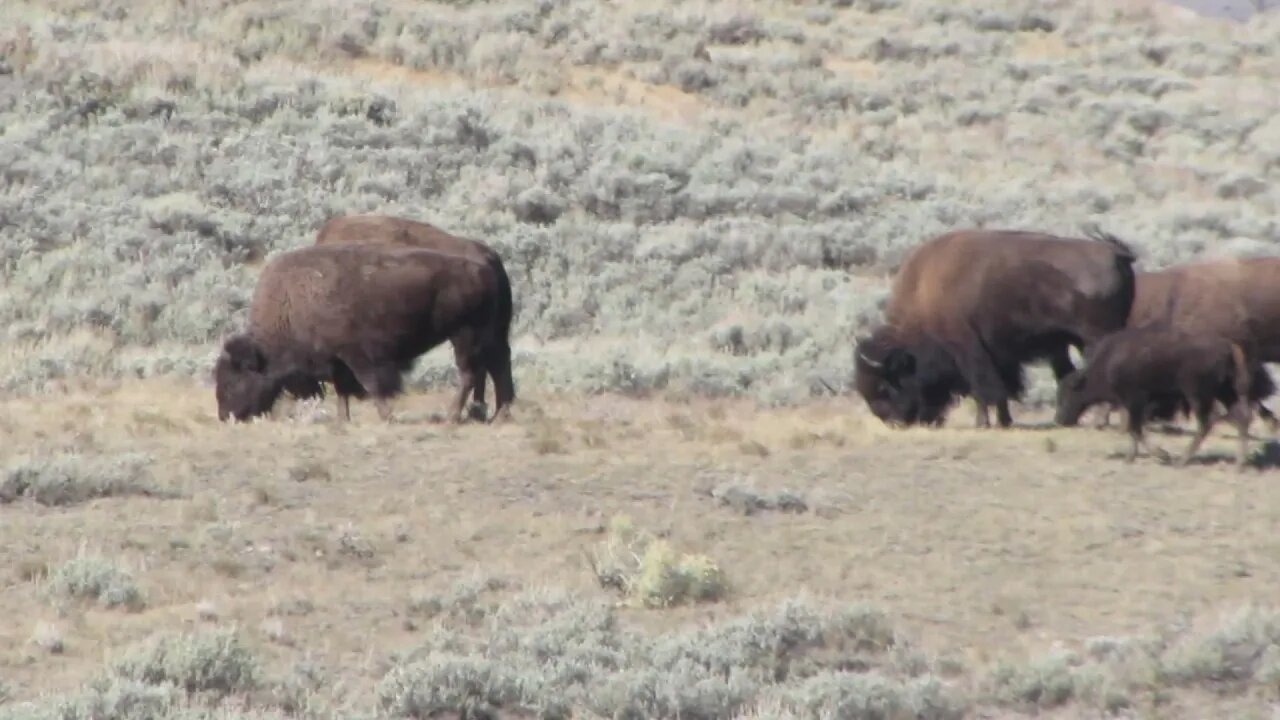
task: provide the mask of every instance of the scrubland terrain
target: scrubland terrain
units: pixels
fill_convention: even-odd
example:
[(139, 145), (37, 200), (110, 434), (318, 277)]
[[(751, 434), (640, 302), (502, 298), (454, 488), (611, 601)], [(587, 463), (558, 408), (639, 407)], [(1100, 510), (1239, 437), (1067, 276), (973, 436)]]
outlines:
[[(855, 336), (878, 319), (887, 279), (904, 253), (928, 236), (962, 225), (1030, 227), (1073, 235), (1092, 221), (1130, 241), (1149, 269), (1208, 255), (1275, 253), (1280, 228), (1280, 16), (1262, 14), (1243, 24), (1197, 19), (1145, 2), (939, 2), (896, 0), (705, 2), (90, 2), (3, 0), (0, 36), (0, 524), (0, 718), (403, 718), (465, 711), (469, 716), (942, 718), (1023, 716), (1267, 717), (1280, 690), (1275, 444), (1258, 440), (1249, 472), (1229, 469), (1230, 430), (1206, 443), (1207, 461), (1185, 469), (1118, 461), (1119, 433), (1048, 428), (1041, 381), (1010, 432), (975, 432), (965, 404), (944, 431), (889, 431), (847, 391)], [(298, 404), (266, 423), (219, 425), (207, 376), (220, 339), (240, 325), (259, 267), (272, 253), (306, 244), (329, 215), (373, 211), (413, 216), (489, 242), (504, 255), (516, 294), (514, 423), (455, 427), (432, 423), (455, 379), (446, 347), (424, 356), (390, 426), (362, 404), (349, 427), (332, 422), (332, 405)], [(1154, 443), (1179, 451), (1186, 438), (1155, 434)]]

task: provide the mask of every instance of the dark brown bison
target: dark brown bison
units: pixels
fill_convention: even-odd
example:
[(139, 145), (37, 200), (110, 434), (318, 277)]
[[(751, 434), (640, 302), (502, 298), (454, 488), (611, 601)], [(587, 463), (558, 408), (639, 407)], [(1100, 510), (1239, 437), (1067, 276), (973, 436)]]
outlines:
[(1248, 426), (1251, 419), (1251, 383), (1259, 363), (1237, 343), (1217, 335), (1195, 335), (1165, 323), (1154, 323), (1122, 330), (1098, 341), (1084, 356), (1084, 367), (1067, 375), (1059, 384), (1056, 417), (1058, 424), (1073, 427), (1087, 407), (1106, 402), (1125, 409), (1131, 443), (1126, 461), (1132, 462), (1141, 444), (1153, 455), (1165, 456), (1148, 446), (1142, 431), (1154, 403), (1168, 409), (1188, 408), (1197, 420), (1198, 429), (1180, 464), (1188, 463), (1212, 427), (1215, 401), (1224, 404), (1240, 432), (1236, 464), (1243, 466), (1247, 457)]
[(1097, 231), (1088, 239), (1064, 238), (1037, 232), (970, 229), (946, 233), (923, 244), (909, 255), (894, 278), (884, 325), (856, 342), (854, 386), (876, 416), (890, 425), (939, 424), (956, 398), (972, 395), (977, 403), (977, 426), (989, 427), (988, 406), (996, 405), (1001, 427), (1012, 423), (1008, 402), (1024, 392), (1023, 364), (1047, 358), (1058, 380), (1074, 369), (1067, 350), (1072, 346), (1082, 348), (1125, 325), (1134, 294), (1134, 253), (1120, 240)]
[[(502, 306), (500, 320), (502, 338), (508, 338), (513, 315), (513, 303), (511, 285), (501, 258), (493, 248), (480, 241), (454, 235), (434, 225), (406, 218), (376, 214), (360, 214), (334, 217), (325, 222), (316, 234), (315, 245), (359, 243), (414, 247), (466, 257), (489, 265), (499, 280)], [(475, 384), (473, 398), (479, 412), (483, 414), (486, 380), (483, 373)]]
[[(1280, 424), (1275, 415), (1260, 402), (1274, 392), (1275, 386), (1263, 363), (1280, 361), (1280, 258), (1251, 258), (1247, 259), (1203, 261), (1137, 274), (1135, 296), (1127, 327), (1141, 327), (1155, 323), (1170, 323), (1195, 335), (1217, 334), (1254, 348), (1259, 360), (1252, 383), (1250, 400), (1274, 432)], [(1154, 412), (1151, 419), (1170, 419), (1181, 410), (1184, 414), (1190, 409), (1170, 407)], [(1107, 426), (1110, 407), (1101, 416), (1098, 427)]]
[(214, 371), (219, 419), (246, 419), (268, 412), (283, 390), (314, 395), (320, 381), (332, 383), (339, 398), (341, 420), (349, 419), (349, 397), (374, 397), (381, 418), (390, 418), (389, 399), (402, 391), (402, 373), (410, 369), (418, 357), (448, 339), (453, 345), (461, 386), (452, 417), (459, 422), (468, 394), (484, 372), (493, 376), (496, 398), (495, 418), (504, 413), (515, 396), (500, 280), (491, 266), (466, 258), (423, 249), (354, 244), (303, 247), (275, 257), (264, 267), (253, 297), (246, 331), (227, 339)]

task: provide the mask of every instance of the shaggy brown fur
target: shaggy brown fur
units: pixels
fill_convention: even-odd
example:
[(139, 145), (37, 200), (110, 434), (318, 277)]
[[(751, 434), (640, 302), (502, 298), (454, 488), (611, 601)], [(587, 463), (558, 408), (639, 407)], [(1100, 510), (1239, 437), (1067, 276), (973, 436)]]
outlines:
[[(331, 218), (320, 227), (315, 240), (315, 245), (346, 244), (377, 244), (420, 248), (469, 258), (489, 265), (499, 279), (502, 306), (499, 321), (501, 335), (507, 338), (514, 313), (511, 285), (502, 260), (498, 253), (485, 243), (473, 239), (457, 236), (431, 224), (406, 218), (376, 214), (359, 214)], [(475, 409), (482, 415), (485, 401), (485, 378), (482, 374), (474, 388)]]
[(1111, 403), (1126, 410), (1128, 430), (1131, 440), (1127, 461), (1132, 462), (1141, 444), (1153, 455), (1163, 455), (1147, 446), (1142, 430), (1151, 403), (1189, 407), (1197, 420), (1198, 430), (1181, 462), (1188, 463), (1212, 427), (1214, 402), (1220, 402), (1229, 409), (1239, 432), (1237, 465), (1243, 466), (1247, 457), (1248, 426), (1251, 420), (1250, 387), (1258, 363), (1238, 344), (1220, 336), (1192, 334), (1166, 323), (1151, 323), (1138, 328), (1125, 329), (1100, 340), (1085, 356), (1085, 367), (1070, 374), (1060, 382), (1056, 418), (1060, 425), (1073, 426), (1087, 408), (1097, 403)]
[(890, 424), (938, 423), (954, 398), (971, 394), (978, 403), (977, 426), (989, 427), (988, 405), (996, 404), (1001, 427), (1011, 425), (1008, 401), (1021, 395), (1024, 387), (1023, 363), (1048, 358), (1059, 380), (1074, 369), (1067, 352), (1070, 346), (1082, 347), (1124, 326), (1133, 298), (1133, 253), (1118, 239), (1099, 233), (1090, 240), (1063, 238), (1041, 233), (1003, 230), (965, 230), (946, 233), (925, 243), (909, 255), (894, 279), (884, 325), (856, 343), (855, 386), (875, 415)]
[[(1127, 327), (1141, 327), (1155, 323), (1169, 323), (1194, 335), (1213, 333), (1243, 344), (1255, 354), (1259, 363), (1252, 382), (1250, 399), (1274, 432), (1280, 424), (1274, 414), (1261, 404), (1261, 399), (1269, 396), (1275, 389), (1272, 379), (1261, 363), (1280, 362), (1280, 258), (1254, 258), (1250, 259), (1208, 261), (1180, 265), (1157, 271), (1137, 273), (1134, 303)], [(1099, 420), (1098, 427), (1109, 425), (1109, 410)], [(1171, 411), (1162, 414), (1170, 418), (1176, 413)]]
[(333, 384), (341, 402), (341, 419), (349, 419), (349, 396), (374, 396), (381, 418), (390, 419), (389, 399), (402, 391), (402, 373), (410, 369), (418, 357), (447, 339), (452, 342), (461, 385), (452, 418), (459, 422), (467, 396), (482, 373), (492, 374), (497, 395), (495, 418), (505, 414), (514, 395), (509, 341), (504, 332), (498, 279), (490, 266), (465, 258), (427, 250), (369, 245), (309, 246), (274, 257), (263, 270), (255, 291), (246, 332), (228, 339), (214, 369), (219, 419), (246, 419), (269, 411), (284, 388), (323, 381)]

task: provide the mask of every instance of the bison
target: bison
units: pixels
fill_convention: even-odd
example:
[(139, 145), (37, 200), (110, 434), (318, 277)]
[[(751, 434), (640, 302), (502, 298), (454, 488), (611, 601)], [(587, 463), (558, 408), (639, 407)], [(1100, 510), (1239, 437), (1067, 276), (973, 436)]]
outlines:
[[(1204, 261), (1175, 266), (1161, 270), (1136, 273), (1135, 297), (1127, 327), (1141, 327), (1154, 323), (1170, 323), (1194, 334), (1214, 333), (1257, 348), (1258, 364), (1252, 381), (1250, 403), (1257, 405), (1259, 414), (1275, 432), (1280, 423), (1272, 412), (1260, 403), (1275, 391), (1274, 383), (1262, 363), (1280, 361), (1280, 258), (1248, 258), (1250, 259)], [(1100, 417), (1098, 427), (1105, 427), (1108, 423), (1110, 407)], [(1156, 416), (1171, 420), (1176, 408)]]
[(349, 420), (349, 397), (373, 396), (382, 419), (390, 419), (389, 398), (402, 392), (402, 373), (411, 368), (417, 358), (448, 338), (452, 343), (461, 385), (452, 417), (458, 423), (468, 394), (484, 372), (493, 376), (497, 408), (491, 421), (504, 413), (515, 395), (500, 279), (490, 265), (463, 257), (423, 249), (354, 244), (303, 247), (274, 257), (264, 268), (252, 298), (247, 330), (227, 339), (213, 371), (219, 418), (245, 420), (269, 411), (284, 389), (313, 395), (321, 382), (332, 383), (339, 398), (341, 420)]
[[(489, 265), (499, 280), (499, 293), (502, 306), (499, 320), (502, 337), (507, 338), (513, 315), (513, 303), (511, 285), (501, 258), (493, 248), (478, 240), (457, 236), (431, 224), (406, 218), (376, 214), (360, 214), (334, 217), (326, 221), (318, 231), (315, 240), (316, 245), (360, 243), (422, 248), (447, 254), (463, 256)], [(481, 413), (485, 402), (485, 378), (483, 373), (475, 383), (473, 400)]]
[(957, 397), (972, 395), (977, 403), (977, 426), (989, 428), (988, 407), (996, 404), (1000, 426), (1012, 424), (1008, 402), (1024, 392), (1023, 364), (1047, 358), (1058, 381), (1074, 369), (1067, 350), (1072, 346), (1082, 348), (1125, 325), (1134, 296), (1134, 254), (1119, 238), (1094, 230), (1088, 239), (1067, 238), (1029, 231), (966, 229), (938, 235), (911, 253), (895, 276), (886, 310), (886, 323), (856, 342), (854, 386), (876, 416), (889, 425), (940, 424), (947, 409)]
[(1243, 466), (1247, 457), (1248, 426), (1251, 420), (1251, 385), (1259, 362), (1237, 342), (1218, 335), (1190, 333), (1168, 323), (1152, 323), (1136, 328), (1125, 329), (1100, 340), (1085, 354), (1084, 367), (1065, 376), (1059, 384), (1055, 421), (1062, 426), (1074, 426), (1088, 406), (1106, 402), (1125, 409), (1131, 444), (1125, 461), (1132, 463), (1141, 444), (1153, 455), (1166, 456), (1149, 448), (1142, 431), (1153, 405), (1161, 406), (1160, 413), (1187, 407), (1197, 420), (1198, 429), (1180, 464), (1187, 465), (1214, 424), (1213, 412), (1215, 401), (1227, 406), (1240, 434), (1236, 465)]

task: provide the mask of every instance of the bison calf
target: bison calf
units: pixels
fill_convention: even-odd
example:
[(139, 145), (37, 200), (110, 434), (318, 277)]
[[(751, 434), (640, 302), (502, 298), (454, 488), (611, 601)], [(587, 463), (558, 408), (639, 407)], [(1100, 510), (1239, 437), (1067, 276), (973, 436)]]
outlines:
[(402, 374), (412, 367), (417, 358), (447, 339), (452, 343), (461, 386), (452, 417), (459, 422), (467, 396), (486, 372), (492, 376), (497, 396), (494, 418), (505, 414), (514, 396), (510, 357), (511, 353), (499, 281), (491, 266), (469, 259), (421, 249), (368, 245), (309, 246), (276, 256), (264, 267), (251, 303), (247, 331), (228, 339), (213, 371), (219, 418), (244, 420), (268, 412), (284, 390), (315, 394), (321, 381), (332, 383), (339, 398), (341, 420), (349, 419), (349, 397), (373, 396), (382, 419), (390, 419), (388, 399), (402, 392)]
[(1141, 444), (1153, 455), (1166, 456), (1151, 449), (1143, 434), (1143, 426), (1153, 413), (1168, 414), (1186, 407), (1197, 419), (1197, 431), (1180, 464), (1187, 465), (1213, 426), (1214, 403), (1223, 402), (1240, 433), (1236, 464), (1243, 466), (1247, 457), (1248, 427), (1251, 421), (1250, 392), (1256, 361), (1249, 359), (1238, 344), (1218, 336), (1192, 334), (1163, 325), (1122, 330), (1104, 338), (1086, 353), (1085, 367), (1068, 374), (1058, 386), (1056, 421), (1063, 426), (1074, 426), (1086, 409), (1095, 404), (1108, 403), (1124, 409), (1131, 443), (1126, 462), (1133, 461)]

